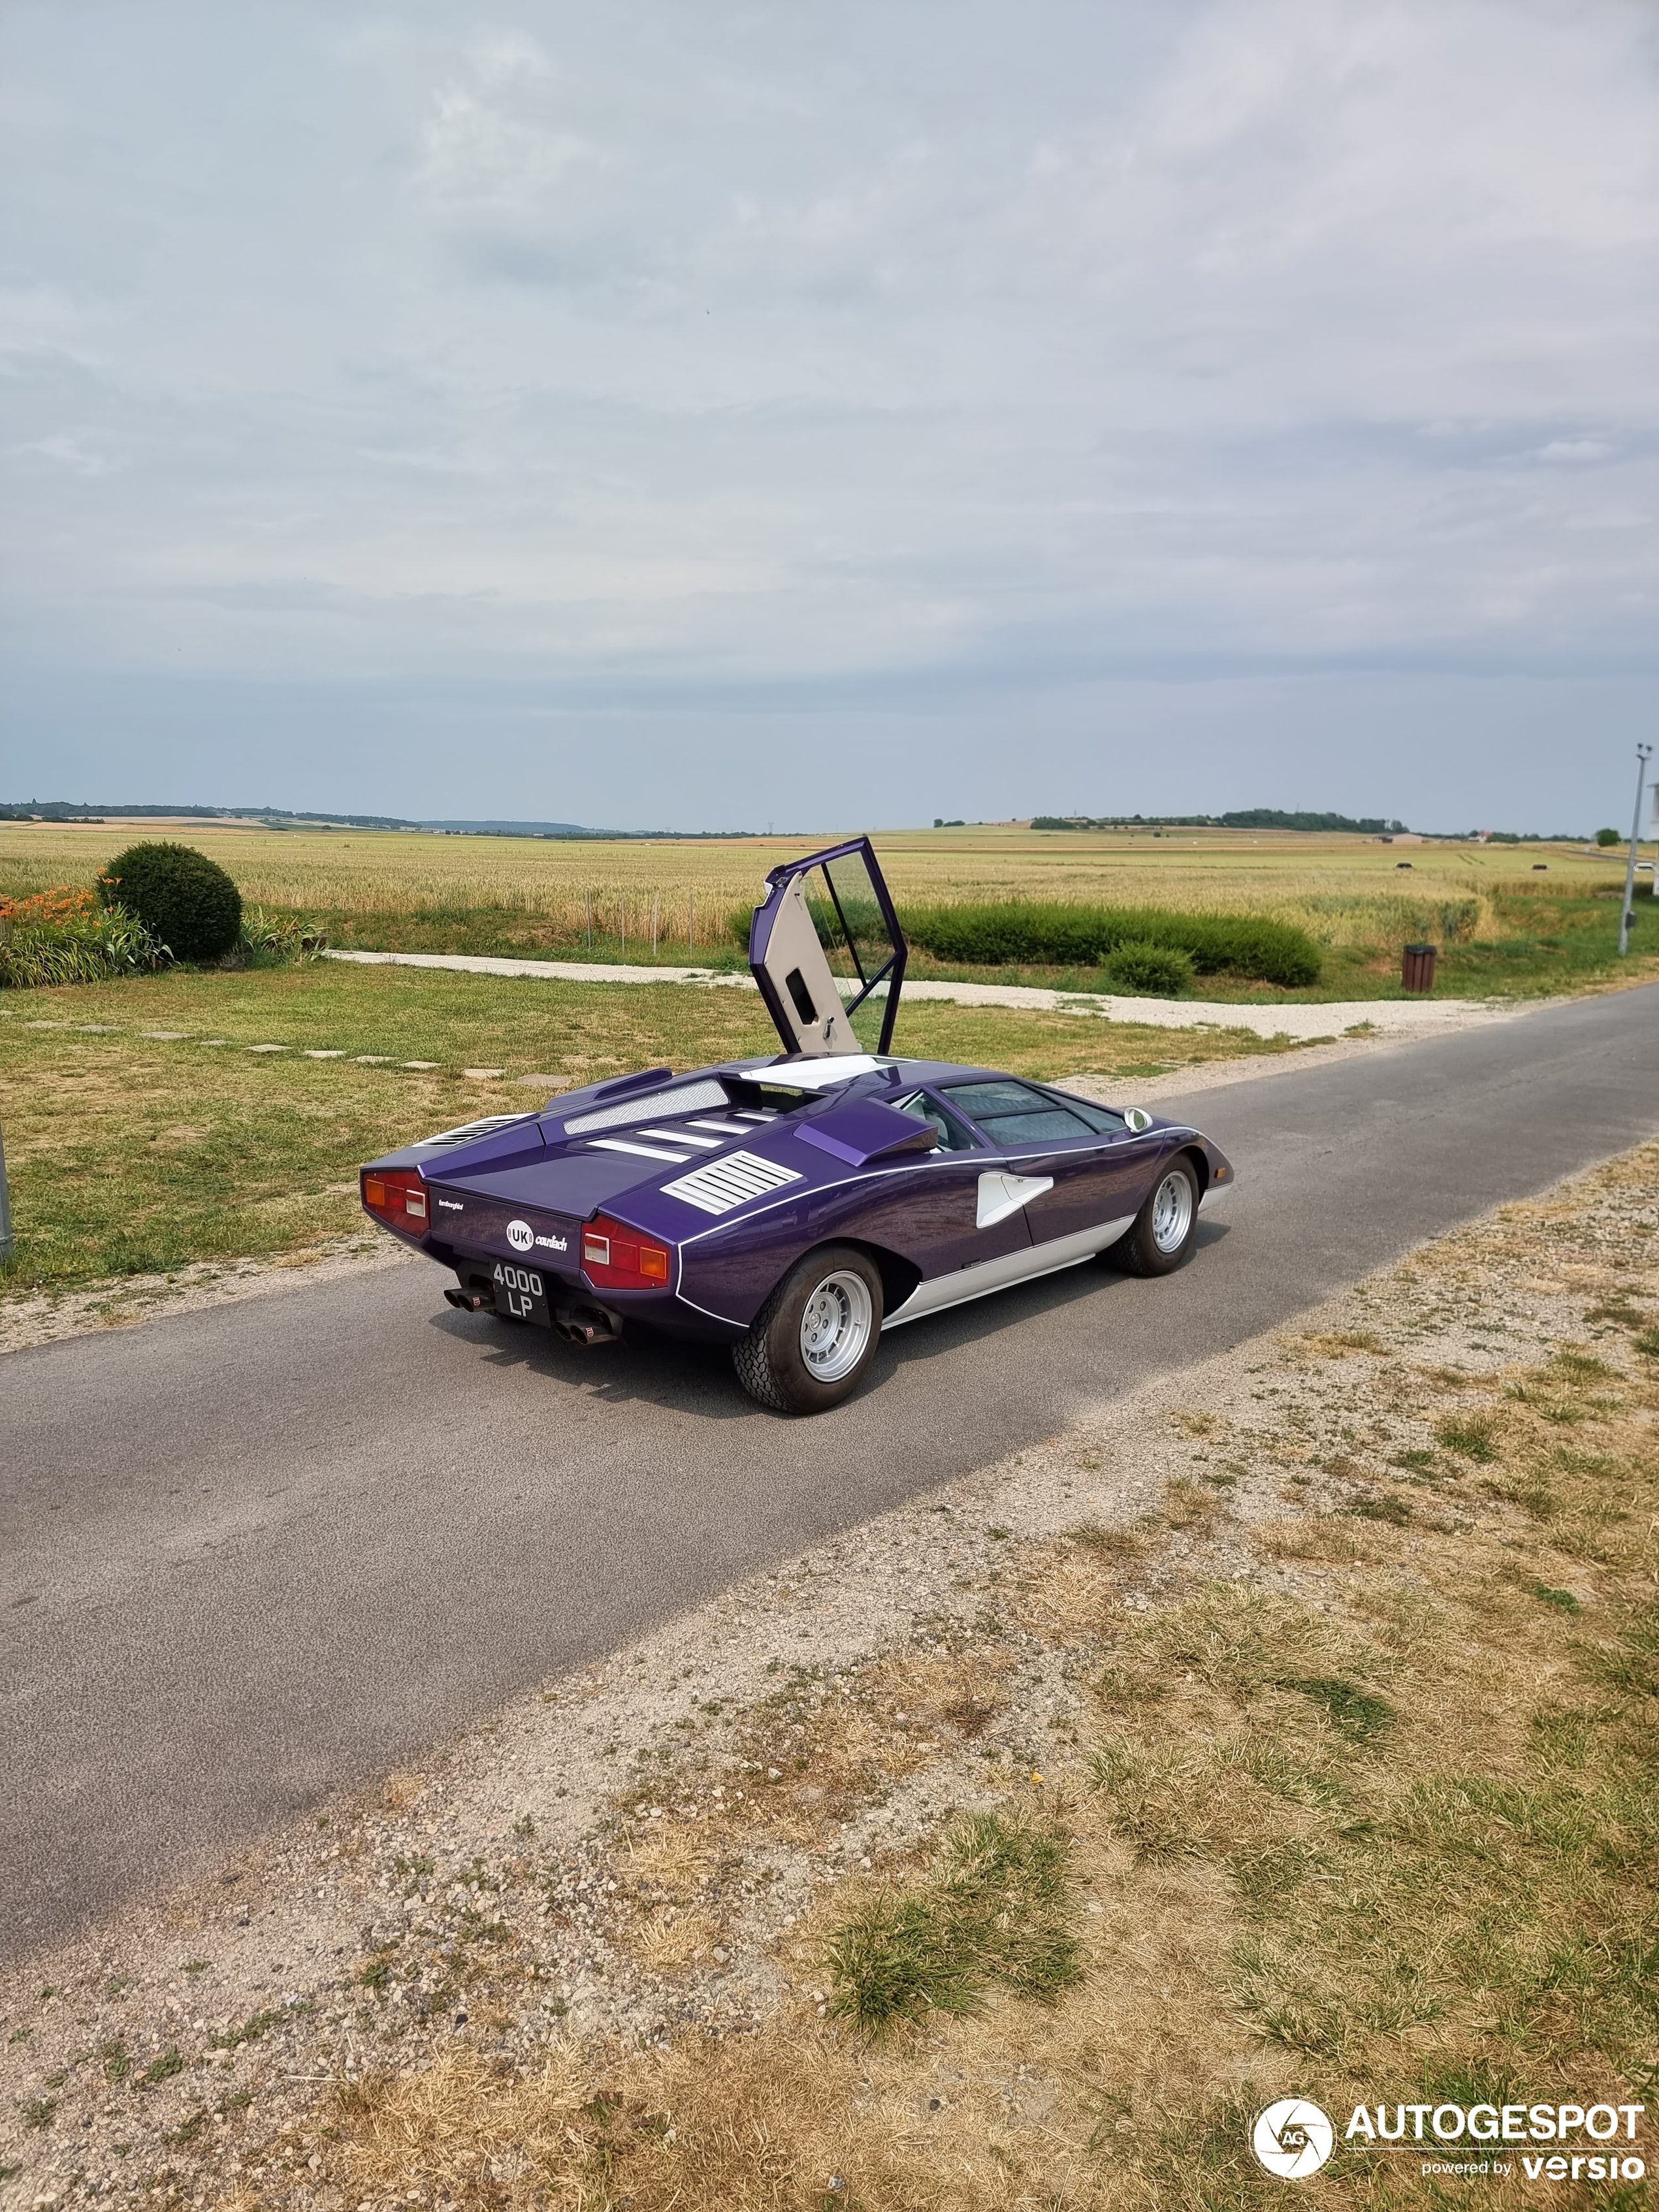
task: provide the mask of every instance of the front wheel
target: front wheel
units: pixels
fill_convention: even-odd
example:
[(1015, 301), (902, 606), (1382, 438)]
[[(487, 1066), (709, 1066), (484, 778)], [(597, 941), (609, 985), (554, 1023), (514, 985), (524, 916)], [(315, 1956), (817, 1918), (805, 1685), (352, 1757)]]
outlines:
[(732, 1348), (735, 1370), (747, 1394), (767, 1409), (789, 1414), (813, 1413), (833, 1407), (851, 1395), (874, 1352), (884, 1316), (879, 1273), (866, 1255), (854, 1248), (830, 1246), (807, 1255), (781, 1282), (761, 1309), (744, 1339)]
[(1129, 1231), (1103, 1256), (1131, 1273), (1147, 1277), (1168, 1274), (1181, 1263), (1190, 1246), (1195, 1229), (1200, 1195), (1192, 1162), (1183, 1158), (1165, 1164)]

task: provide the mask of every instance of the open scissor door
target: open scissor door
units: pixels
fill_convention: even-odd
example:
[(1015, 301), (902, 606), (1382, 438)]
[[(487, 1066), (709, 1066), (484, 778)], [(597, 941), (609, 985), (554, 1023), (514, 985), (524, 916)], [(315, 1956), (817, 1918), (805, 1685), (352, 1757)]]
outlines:
[(755, 911), (749, 948), (751, 969), (787, 1052), (817, 1056), (857, 1054), (866, 1049), (854, 1030), (852, 1018), (884, 985), (878, 1052), (889, 1053), (907, 957), (907, 946), (869, 839), (863, 836), (775, 868), (768, 875), (769, 896)]

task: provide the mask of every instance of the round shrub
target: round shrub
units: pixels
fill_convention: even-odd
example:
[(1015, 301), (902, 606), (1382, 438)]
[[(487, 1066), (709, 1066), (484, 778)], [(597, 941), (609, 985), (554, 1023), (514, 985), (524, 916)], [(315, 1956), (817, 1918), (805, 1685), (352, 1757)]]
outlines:
[(179, 960), (218, 959), (237, 943), (241, 921), (241, 898), (234, 880), (218, 864), (195, 849), (174, 842), (149, 842), (130, 847), (108, 864), (100, 878), (100, 895), (106, 906), (122, 905)]
[(1175, 998), (1191, 989), (1195, 972), (1191, 956), (1178, 947), (1133, 940), (1119, 945), (1104, 964), (1103, 973), (1108, 981), (1119, 991)]
[(1621, 842), (1619, 830), (1603, 826), (1595, 833), (1595, 841), (1598, 848), (1606, 848), (1615, 847)]

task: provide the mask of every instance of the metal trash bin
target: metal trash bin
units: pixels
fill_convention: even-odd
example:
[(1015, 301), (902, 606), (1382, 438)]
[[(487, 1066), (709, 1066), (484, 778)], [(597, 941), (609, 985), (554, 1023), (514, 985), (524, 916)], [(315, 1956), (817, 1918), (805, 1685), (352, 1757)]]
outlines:
[(1433, 989), (1437, 947), (1431, 944), (1408, 944), (1402, 949), (1401, 981), (1403, 990), (1412, 994), (1428, 994)]

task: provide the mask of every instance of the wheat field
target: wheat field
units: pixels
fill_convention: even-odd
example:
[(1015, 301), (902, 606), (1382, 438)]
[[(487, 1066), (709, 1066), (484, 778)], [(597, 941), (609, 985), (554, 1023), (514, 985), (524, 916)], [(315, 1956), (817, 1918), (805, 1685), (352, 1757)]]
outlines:
[[(846, 832), (746, 839), (561, 841), (358, 830), (284, 830), (230, 823), (110, 823), (104, 825), (6, 823), (0, 836), (0, 891), (19, 894), (90, 880), (124, 844), (148, 836), (179, 837), (219, 859), (250, 903), (343, 917), (482, 908), (536, 918), (572, 938), (591, 927), (595, 938), (645, 946), (653, 935), (665, 949), (719, 942), (732, 909), (757, 902), (768, 868)], [(1357, 836), (1208, 830), (1049, 833), (1000, 824), (875, 833), (881, 861), (901, 904), (1016, 896), (1261, 915), (1302, 926), (1328, 947), (1395, 942), (1418, 933), (1468, 941), (1499, 933), (1492, 893), (1612, 888), (1623, 876), (1620, 857), (1577, 847), (1436, 842), (1402, 848)]]

